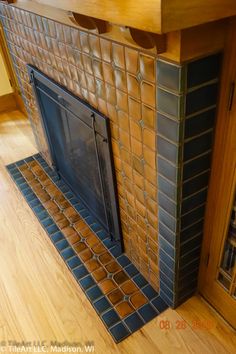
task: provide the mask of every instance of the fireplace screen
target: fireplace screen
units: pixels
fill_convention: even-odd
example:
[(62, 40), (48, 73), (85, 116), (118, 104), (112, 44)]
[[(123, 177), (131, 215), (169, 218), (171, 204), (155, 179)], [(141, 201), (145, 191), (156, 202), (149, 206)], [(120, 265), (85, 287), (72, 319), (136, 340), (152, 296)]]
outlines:
[(109, 132), (109, 120), (76, 97), (64, 88), (57, 84), (32, 66), (28, 65), (29, 78), (34, 90), (48, 142), (55, 169), (59, 175), (71, 188), (74, 192), (83, 202), (94, 216), (103, 226), (109, 233), (113, 240), (117, 240), (121, 239), (121, 232), (119, 220), (119, 213), (115, 187), (114, 173)]

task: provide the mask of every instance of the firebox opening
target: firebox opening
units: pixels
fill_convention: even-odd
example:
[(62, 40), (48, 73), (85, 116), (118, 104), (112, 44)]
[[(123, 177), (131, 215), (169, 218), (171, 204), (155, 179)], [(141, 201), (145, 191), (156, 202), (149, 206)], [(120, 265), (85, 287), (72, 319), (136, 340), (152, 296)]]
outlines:
[(53, 163), (53, 167), (61, 178), (68, 184), (73, 191), (85, 204), (91, 213), (105, 229), (109, 233), (112, 240), (122, 242), (122, 234), (120, 225), (119, 210), (117, 199), (117, 195), (109, 127), (109, 120), (80, 99), (76, 97), (67, 90), (50, 79), (34, 67), (30, 65), (27, 65), (30, 81), (34, 91), (43, 124), (47, 138)]

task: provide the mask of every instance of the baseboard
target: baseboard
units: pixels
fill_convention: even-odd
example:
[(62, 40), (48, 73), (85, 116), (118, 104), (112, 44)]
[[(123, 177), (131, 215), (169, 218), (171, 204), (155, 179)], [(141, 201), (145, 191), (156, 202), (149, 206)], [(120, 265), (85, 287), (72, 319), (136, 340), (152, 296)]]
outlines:
[(2, 112), (17, 109), (17, 104), (15, 96), (15, 93), (11, 93), (9, 94), (5, 94), (7, 95), (0, 96), (0, 112)]

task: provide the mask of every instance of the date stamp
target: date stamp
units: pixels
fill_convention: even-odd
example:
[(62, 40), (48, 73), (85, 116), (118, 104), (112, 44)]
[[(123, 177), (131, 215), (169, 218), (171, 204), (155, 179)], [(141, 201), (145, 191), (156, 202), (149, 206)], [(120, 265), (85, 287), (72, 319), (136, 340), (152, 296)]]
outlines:
[(168, 330), (172, 329), (181, 330), (187, 330), (185, 329), (190, 328), (193, 330), (197, 330), (208, 331), (214, 328), (215, 324), (214, 321), (210, 320), (195, 320), (188, 322), (184, 320), (181, 320), (171, 321), (167, 319), (163, 319), (159, 321), (159, 328), (162, 330)]

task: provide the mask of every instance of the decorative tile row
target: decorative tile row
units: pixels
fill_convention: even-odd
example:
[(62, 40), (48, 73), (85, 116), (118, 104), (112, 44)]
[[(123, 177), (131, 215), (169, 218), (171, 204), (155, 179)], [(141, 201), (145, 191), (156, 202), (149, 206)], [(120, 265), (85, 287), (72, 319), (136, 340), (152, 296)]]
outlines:
[(126, 255), (122, 254), (120, 244), (111, 241), (108, 235), (89, 213), (82, 203), (78, 200), (66, 185), (47, 164), (39, 154), (6, 167), (9, 172), (51, 240), (82, 289), (90, 301), (115, 341), (119, 342), (151, 320), (168, 307), (158, 294), (139, 272)]

